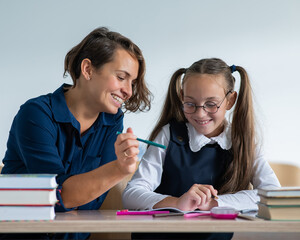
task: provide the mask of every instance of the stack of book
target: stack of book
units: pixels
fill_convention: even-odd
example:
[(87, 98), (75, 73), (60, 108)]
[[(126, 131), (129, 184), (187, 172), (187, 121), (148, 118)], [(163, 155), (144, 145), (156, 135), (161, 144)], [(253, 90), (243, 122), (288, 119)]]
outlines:
[(258, 202), (258, 217), (263, 218), (269, 220), (300, 220), (300, 187), (281, 187), (281, 188), (269, 190), (267, 189), (258, 189), (258, 194), (260, 197), (260, 202)]
[(55, 174), (0, 174), (0, 220), (53, 220), (55, 216), (54, 206), (57, 201), (56, 194), (57, 183)]

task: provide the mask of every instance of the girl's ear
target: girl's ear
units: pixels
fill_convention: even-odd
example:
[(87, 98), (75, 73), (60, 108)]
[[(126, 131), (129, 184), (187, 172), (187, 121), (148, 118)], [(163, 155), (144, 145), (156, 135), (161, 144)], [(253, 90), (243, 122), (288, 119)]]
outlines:
[(90, 80), (91, 79), (92, 71), (92, 65), (90, 59), (86, 58), (82, 60), (81, 65), (81, 72), (83, 76), (86, 80)]
[(228, 100), (226, 108), (226, 110), (230, 110), (232, 108), (236, 101), (237, 97), (237, 92), (235, 91), (231, 93)]

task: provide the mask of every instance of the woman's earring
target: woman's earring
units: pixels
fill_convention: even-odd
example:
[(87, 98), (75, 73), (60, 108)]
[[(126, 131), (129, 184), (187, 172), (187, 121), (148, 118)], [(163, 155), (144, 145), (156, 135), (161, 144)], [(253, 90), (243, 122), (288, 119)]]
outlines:
[(88, 75), (87, 80), (90, 80), (90, 76), (89, 77)]

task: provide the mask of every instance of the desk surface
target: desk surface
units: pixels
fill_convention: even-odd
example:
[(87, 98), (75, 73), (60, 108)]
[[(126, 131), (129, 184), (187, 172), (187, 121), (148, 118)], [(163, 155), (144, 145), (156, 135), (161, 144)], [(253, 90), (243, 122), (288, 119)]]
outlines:
[(74, 211), (63, 213), (57, 213), (55, 220), (51, 221), (0, 221), (0, 232), (24, 232), (22, 233), (29, 232), (300, 232), (300, 221), (267, 221), (263, 220), (253, 221), (236, 218), (236, 220), (219, 220), (208, 217), (201, 217), (186, 219), (181, 216), (161, 217), (157, 218), (150, 216), (116, 216), (116, 211), (110, 210), (103, 210), (99, 211), (95, 210), (93, 211)]

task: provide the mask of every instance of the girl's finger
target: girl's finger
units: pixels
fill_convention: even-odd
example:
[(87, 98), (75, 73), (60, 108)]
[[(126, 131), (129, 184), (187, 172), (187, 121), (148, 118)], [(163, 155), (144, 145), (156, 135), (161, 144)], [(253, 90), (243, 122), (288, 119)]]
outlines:
[(217, 195), (218, 191), (215, 189), (214, 188), (212, 185), (206, 185), (206, 187), (210, 189), (211, 195), (214, 195), (212, 196), (217, 197)]

